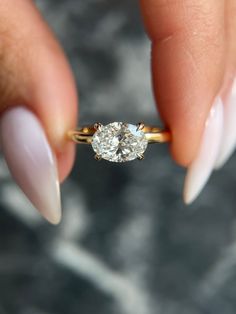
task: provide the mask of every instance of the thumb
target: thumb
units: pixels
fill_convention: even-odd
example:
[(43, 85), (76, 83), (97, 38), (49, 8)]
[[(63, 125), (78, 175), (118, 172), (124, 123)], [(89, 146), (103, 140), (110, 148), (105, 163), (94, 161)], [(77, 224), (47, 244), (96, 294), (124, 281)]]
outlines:
[(11, 172), (16, 181), (31, 201), (49, 221), (55, 223), (59, 222), (61, 213), (60, 204), (59, 182), (65, 178), (70, 170), (74, 159), (74, 145), (66, 141), (65, 135), (68, 129), (75, 127), (77, 116), (77, 98), (74, 80), (69, 66), (62, 51), (48, 27), (30, 0), (14, 1), (2, 0), (0, 4), (0, 17), (4, 24), (0, 24), (0, 32), (2, 36), (2, 41), (0, 49), (0, 102), (1, 122), (0, 129), (3, 152)]

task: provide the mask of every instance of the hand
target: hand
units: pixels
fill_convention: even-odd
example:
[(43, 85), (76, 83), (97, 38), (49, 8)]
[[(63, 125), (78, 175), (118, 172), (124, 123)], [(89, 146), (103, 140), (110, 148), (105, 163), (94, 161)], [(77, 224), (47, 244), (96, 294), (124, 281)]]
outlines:
[[(185, 188), (185, 201), (189, 203), (196, 197), (207, 180), (214, 167), (221, 165), (228, 158), (236, 143), (236, 132), (232, 118), (236, 113), (236, 93), (234, 83), (236, 56), (236, 43), (234, 39), (236, 31), (236, 7), (235, 0), (204, 0), (141, 0), (141, 8), (146, 28), (152, 42), (152, 67), (154, 92), (163, 121), (171, 129), (173, 140), (171, 146), (173, 158), (181, 165), (188, 167)], [(68, 64), (59, 45), (31, 1), (27, 0), (2, 0), (0, 4), (0, 32), (1, 36), (0, 55), (0, 109), (2, 113), (0, 127), (3, 152), (13, 177), (31, 201), (51, 223), (58, 223), (61, 216), (59, 184), (68, 174), (74, 161), (74, 144), (67, 142), (65, 133), (76, 126), (77, 114), (77, 99), (75, 83)]]

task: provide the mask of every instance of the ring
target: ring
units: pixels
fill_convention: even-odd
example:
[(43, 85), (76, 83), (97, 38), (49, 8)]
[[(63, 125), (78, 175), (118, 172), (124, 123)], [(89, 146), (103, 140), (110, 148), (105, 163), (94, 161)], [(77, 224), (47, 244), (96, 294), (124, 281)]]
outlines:
[(144, 153), (149, 143), (160, 143), (169, 142), (171, 139), (171, 135), (169, 131), (157, 127), (147, 126), (143, 123), (139, 123), (135, 125), (121, 122), (113, 122), (103, 126), (100, 122), (93, 125), (81, 127), (75, 130), (68, 131), (68, 135), (69, 139), (80, 144), (90, 144), (95, 152), (95, 159), (98, 160), (104, 159), (113, 162), (124, 162), (136, 159), (143, 160), (144, 158)]

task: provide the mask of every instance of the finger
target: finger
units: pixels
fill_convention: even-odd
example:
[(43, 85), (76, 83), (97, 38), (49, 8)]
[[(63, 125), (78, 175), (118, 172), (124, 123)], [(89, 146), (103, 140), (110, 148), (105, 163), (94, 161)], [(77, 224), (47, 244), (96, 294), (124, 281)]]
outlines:
[(159, 0), (141, 0), (141, 6), (147, 31), (152, 41), (152, 61), (153, 87), (160, 113), (166, 125), (171, 129), (173, 140), (171, 146), (174, 159), (180, 164), (187, 167), (194, 159), (198, 153), (205, 123), (210, 110), (222, 84), (224, 69), (224, 48), (225, 44), (224, 33), (224, 0), (217, 1), (213, 0), (204, 1), (194, 0), (165, 1)]
[(224, 84), (222, 92), (222, 96), (224, 105), (224, 130), (221, 144), (219, 153), (216, 164), (216, 168), (222, 167), (227, 161), (230, 157), (234, 151), (236, 147), (236, 126), (235, 122), (236, 114), (236, 39), (236, 4), (235, 0), (227, 0), (226, 3), (225, 17), (226, 31), (227, 45), (226, 68)]
[(23, 104), (28, 106), (38, 116), (46, 131), (50, 143), (55, 151), (58, 161), (60, 180), (63, 180), (70, 170), (73, 160), (73, 144), (67, 142), (65, 137), (66, 131), (70, 128), (75, 126), (77, 115), (77, 98), (74, 80), (69, 66), (60, 47), (51, 32), (34, 6), (31, 1), (23, 0), (18, 2), (3, 0), (0, 5), (0, 12), (6, 19), (5, 24), (0, 24), (1, 44), (1, 70), (0, 95), (1, 110), (4, 110), (6, 106), (11, 105)]
[[(62, 51), (52, 34), (31, 1), (26, 0), (16, 1), (3, 0), (0, 4), (0, 14), (4, 22), (0, 24), (1, 43), (0, 48), (0, 109), (2, 113), (2, 121), (1, 126), (3, 145), (5, 156), (15, 179), (35, 206), (52, 222), (59, 222), (60, 216), (59, 199), (57, 173), (58, 168), (60, 182), (64, 179), (70, 170), (74, 159), (74, 145), (66, 140), (66, 134), (68, 130), (75, 127), (77, 115), (77, 98), (75, 85), (71, 71)], [(21, 110), (6, 110), (6, 108), (22, 105), (32, 113)], [(9, 143), (9, 131), (15, 138), (15, 148)], [(17, 157), (21, 160), (26, 158), (25, 169), (21, 169)], [(18, 133), (14, 125), (20, 126)], [(9, 156), (14, 152), (14, 160)], [(54, 156), (57, 162), (54, 168)], [(49, 167), (51, 171), (46, 171), (45, 167)], [(36, 178), (30, 177), (38, 173)], [(30, 175), (29, 167), (33, 168)], [(24, 176), (24, 182), (22, 182), (21, 176)], [(37, 146), (37, 140), (41, 150)], [(11, 128), (7, 127), (10, 123)], [(30, 125), (33, 129), (29, 130)]]

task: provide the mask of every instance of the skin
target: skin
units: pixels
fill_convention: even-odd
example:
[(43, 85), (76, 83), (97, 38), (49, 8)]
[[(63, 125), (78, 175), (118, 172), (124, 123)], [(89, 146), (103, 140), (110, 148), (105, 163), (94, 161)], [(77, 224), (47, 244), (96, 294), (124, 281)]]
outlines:
[[(152, 43), (152, 65), (153, 89), (159, 111), (165, 124), (171, 130), (173, 138), (171, 145), (171, 150), (173, 157), (177, 163), (183, 166), (188, 166), (196, 155), (204, 128), (205, 122), (215, 97), (225, 93), (229, 88), (235, 74), (236, 60), (236, 0), (140, 0), (140, 7), (146, 29)], [(67, 143), (65, 136), (66, 132), (76, 126), (78, 104), (76, 87), (70, 67), (60, 46), (44, 20), (31, 0), (0, 0), (0, 113), (10, 106), (23, 105), (27, 106), (39, 117), (58, 160), (60, 181), (64, 180), (70, 171), (74, 161), (75, 148), (73, 143)]]

